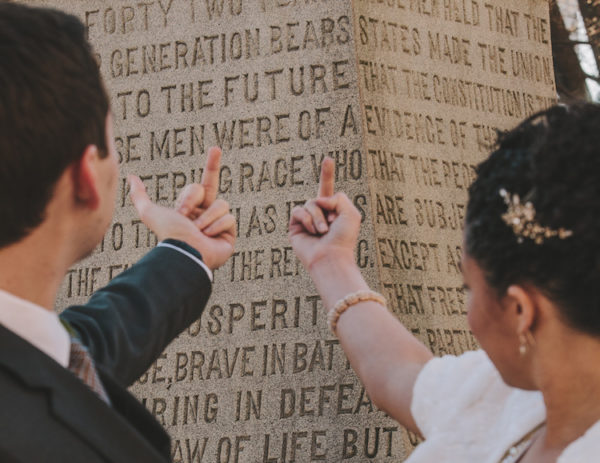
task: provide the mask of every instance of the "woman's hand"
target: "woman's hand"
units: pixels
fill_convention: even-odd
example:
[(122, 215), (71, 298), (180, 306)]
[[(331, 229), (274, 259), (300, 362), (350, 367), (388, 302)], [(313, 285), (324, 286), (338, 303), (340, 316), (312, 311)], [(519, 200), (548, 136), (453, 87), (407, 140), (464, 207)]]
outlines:
[(310, 271), (317, 263), (333, 259), (340, 260), (354, 261), (354, 252), (360, 227), (361, 216), (348, 197), (342, 192), (334, 194), (334, 160), (326, 157), (322, 163), (318, 197), (307, 202), (303, 207), (295, 207), (292, 212), (289, 227), (289, 237), (294, 250), (306, 269)]
[(236, 236), (236, 224), (235, 219), (229, 212), (229, 203), (217, 198), (221, 152), (219, 148), (214, 147), (209, 150), (203, 176), (200, 184), (192, 184), (183, 189), (177, 200), (175, 208), (169, 208), (153, 203), (148, 196), (144, 185), (139, 177), (132, 175), (128, 177), (131, 187), (131, 199), (140, 216), (141, 220), (156, 234), (159, 240), (170, 238), (180, 240), (193, 247), (200, 252), (206, 265), (213, 270), (224, 264), (233, 252)]
[[(410, 411), (413, 388), (417, 377), (423, 366), (432, 356), (431, 352), (419, 341), (389, 312), (373, 301), (365, 301), (352, 306), (339, 318), (336, 331), (342, 347), (355, 371), (363, 383), (369, 395), (376, 405), (409, 429), (420, 432)], [(334, 167), (332, 159), (326, 158), (322, 165), (318, 197), (306, 203), (304, 207), (294, 209), (291, 217), (289, 235), (293, 248), (312, 278), (326, 310), (334, 306), (336, 302), (348, 295), (369, 288), (355, 262), (354, 251), (359, 231), (361, 216), (347, 196), (342, 193), (334, 194)]]

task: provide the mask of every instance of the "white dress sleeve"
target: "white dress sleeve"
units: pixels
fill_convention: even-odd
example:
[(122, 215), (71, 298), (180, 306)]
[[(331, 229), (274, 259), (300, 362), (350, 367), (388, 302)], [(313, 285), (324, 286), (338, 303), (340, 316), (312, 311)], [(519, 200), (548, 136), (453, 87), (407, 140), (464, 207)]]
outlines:
[[(415, 382), (411, 410), (414, 419), (426, 441), (417, 447), (408, 460), (412, 463), (427, 463), (434, 462), (455, 463), (475, 462), (480, 463), (497, 463), (512, 445), (545, 420), (546, 412), (542, 394), (538, 391), (527, 391), (511, 387), (505, 384), (497, 370), (484, 351), (466, 352), (460, 356), (448, 356), (433, 359), (426, 364)], [(590, 463), (600, 461), (600, 420), (580, 438), (569, 445), (558, 459), (556, 463)]]
[(460, 356), (446, 356), (430, 360), (425, 366), (419, 375), (414, 385), (411, 411), (414, 419), (423, 436), (427, 439), (439, 427), (451, 423), (456, 419), (465, 415), (466, 411), (481, 400), (482, 396), (490, 392), (498, 382), (503, 383), (498, 373), (483, 350), (466, 352)]

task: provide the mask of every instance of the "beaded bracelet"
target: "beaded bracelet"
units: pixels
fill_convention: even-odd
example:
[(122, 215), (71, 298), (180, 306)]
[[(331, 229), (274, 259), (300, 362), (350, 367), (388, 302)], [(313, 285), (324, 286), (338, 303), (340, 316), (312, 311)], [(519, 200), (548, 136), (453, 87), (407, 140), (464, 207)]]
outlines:
[(337, 302), (329, 311), (327, 315), (327, 322), (331, 331), (336, 335), (337, 324), (340, 317), (348, 308), (361, 302), (372, 301), (379, 303), (386, 310), (386, 299), (380, 294), (371, 290), (363, 290), (349, 294)]

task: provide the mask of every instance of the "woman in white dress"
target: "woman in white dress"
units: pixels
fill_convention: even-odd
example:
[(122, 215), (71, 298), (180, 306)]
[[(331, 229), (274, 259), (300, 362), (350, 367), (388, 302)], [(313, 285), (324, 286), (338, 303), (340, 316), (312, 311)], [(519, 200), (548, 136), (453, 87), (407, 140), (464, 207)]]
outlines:
[(328, 312), (328, 321), (375, 404), (406, 427), (426, 438), (406, 461), (413, 463), (452, 462), (462, 463), (539, 462), (577, 463), (600, 462), (600, 107), (589, 103), (568, 106), (557, 106), (532, 117), (502, 136), (493, 154), (478, 167), (478, 179), (470, 186), (464, 238), (462, 269), (469, 295), (467, 305), (468, 321), (483, 350), (438, 359), (383, 307), (384, 300), (368, 288), (353, 258), (361, 217), (346, 195), (333, 191), (333, 161), (324, 161), (318, 197), (292, 212), (289, 235), (294, 249), (314, 281)]

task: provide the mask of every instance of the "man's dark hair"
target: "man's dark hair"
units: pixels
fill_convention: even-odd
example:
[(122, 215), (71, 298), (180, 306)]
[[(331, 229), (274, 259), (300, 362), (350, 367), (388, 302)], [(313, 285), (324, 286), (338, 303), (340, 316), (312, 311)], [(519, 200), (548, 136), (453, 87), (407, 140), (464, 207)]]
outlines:
[[(497, 149), (478, 168), (478, 178), (470, 187), (466, 221), (466, 251), (482, 268), (489, 284), (502, 296), (510, 284), (534, 285), (559, 306), (564, 320), (572, 327), (596, 336), (600, 335), (600, 105), (580, 103), (569, 106), (556, 106), (529, 118), (513, 130), (500, 136)], [(565, 239), (549, 238), (539, 245), (527, 237), (519, 241), (512, 229), (501, 218), (508, 208), (499, 193), (501, 189), (520, 196), (522, 202), (531, 201), (536, 211), (535, 218), (540, 225), (556, 230), (562, 228), (573, 232), (572, 236)]]
[(56, 10), (35, 8), (0, 1), (0, 247), (19, 241), (44, 220), (44, 213), (58, 179), (68, 166), (79, 159), (88, 144), (97, 145), (101, 156), (106, 156), (105, 124), (109, 103), (92, 51), (85, 37), (85, 28), (77, 18)]

